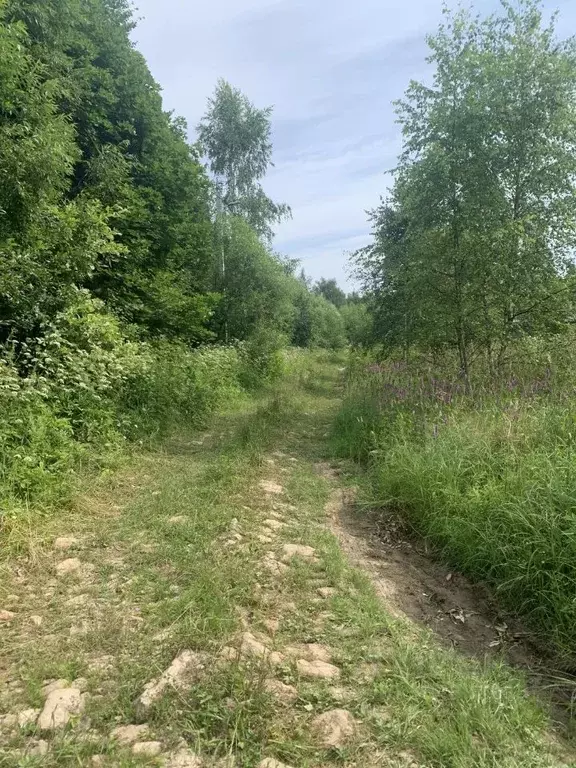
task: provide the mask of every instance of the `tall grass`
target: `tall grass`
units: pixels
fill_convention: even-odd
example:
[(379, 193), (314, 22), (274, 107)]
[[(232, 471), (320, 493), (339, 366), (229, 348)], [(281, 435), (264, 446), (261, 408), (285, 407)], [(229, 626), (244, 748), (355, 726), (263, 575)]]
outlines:
[(512, 363), (498, 379), (488, 380), (479, 376), (472, 395), (466, 395), (461, 384), (427, 365), (392, 362), (377, 364), (357, 359), (351, 367), (345, 400), (332, 432), (337, 452), (367, 462), (374, 501), (403, 515), (416, 530), (434, 544), (444, 559), (472, 577), (494, 586), (504, 606), (522, 617), (548, 643), (567, 667), (576, 661), (576, 425), (575, 381), (564, 356), (557, 366), (550, 353), (542, 366), (535, 354), (531, 372), (520, 354), (516, 374)]

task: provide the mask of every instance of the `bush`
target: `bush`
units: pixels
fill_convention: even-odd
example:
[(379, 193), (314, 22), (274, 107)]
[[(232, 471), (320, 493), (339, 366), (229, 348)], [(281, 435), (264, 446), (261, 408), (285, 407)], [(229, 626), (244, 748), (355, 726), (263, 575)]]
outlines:
[(58, 500), (65, 492), (68, 480), (77, 455), (77, 451), (71, 426), (67, 420), (56, 416), (32, 381), (21, 379), (11, 359), (0, 359), (0, 407), (2, 414), (0, 425), (0, 495), (5, 509), (13, 499), (34, 497), (44, 500)]
[(240, 380), (243, 386), (249, 389), (255, 389), (280, 377), (284, 370), (284, 358), (282, 352), (286, 345), (286, 337), (280, 332), (274, 329), (259, 327), (248, 340), (239, 346), (240, 357), (242, 362), (240, 374)]
[(118, 408), (119, 425), (123, 434), (131, 440), (142, 439), (164, 434), (177, 425), (198, 426), (223, 402), (239, 394), (242, 365), (238, 351), (231, 347), (209, 347), (191, 351), (185, 344), (161, 342), (154, 344), (144, 344), (140, 345), (141, 365), (125, 382)]
[(0, 357), (0, 402), (3, 418), (0, 428), (0, 497), (5, 499), (49, 502), (63, 499), (69, 491), (71, 477), (80, 459), (94, 461), (102, 454), (109, 455), (129, 441), (149, 442), (179, 425), (195, 426), (202, 424), (211, 412), (241, 392), (241, 382), (250, 366), (259, 361), (260, 367), (253, 377), (270, 377), (278, 366), (276, 349), (255, 341), (253, 350), (244, 351), (231, 347), (209, 347), (193, 350), (183, 343), (167, 342), (146, 343), (127, 338), (116, 318), (106, 312), (103, 304), (80, 291), (75, 303), (57, 316), (41, 337), (18, 345), (18, 367), (13, 356)]

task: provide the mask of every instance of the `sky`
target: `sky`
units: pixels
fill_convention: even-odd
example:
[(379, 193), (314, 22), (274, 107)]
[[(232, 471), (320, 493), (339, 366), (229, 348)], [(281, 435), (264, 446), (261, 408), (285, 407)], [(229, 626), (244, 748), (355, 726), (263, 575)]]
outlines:
[[(401, 145), (400, 129), (395, 121), (393, 100), (401, 98), (411, 79), (428, 80), (426, 35), (435, 31), (441, 19), (442, 0), (203, 0), (136, 0), (139, 23), (133, 37), (163, 91), (164, 107), (188, 119), (191, 141), (219, 77), (241, 89), (257, 107), (273, 106), (274, 165), (264, 183), (265, 191), (276, 201), (290, 204), (293, 218), (279, 225), (274, 245), (278, 252), (299, 260), (310, 278), (336, 278), (341, 286), (351, 291), (355, 286), (347, 255), (370, 241), (366, 211), (375, 207), (387, 190)], [(559, 32), (563, 36), (576, 35), (576, 0), (544, 0), (546, 10), (560, 10)], [(488, 12), (498, 6), (498, 0), (476, 0), (475, 9)]]

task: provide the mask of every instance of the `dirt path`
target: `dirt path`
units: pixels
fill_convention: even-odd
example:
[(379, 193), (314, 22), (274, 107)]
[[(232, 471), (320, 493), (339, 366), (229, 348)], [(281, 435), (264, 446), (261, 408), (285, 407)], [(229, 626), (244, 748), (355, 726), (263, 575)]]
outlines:
[[(504, 666), (484, 666), (439, 643), (429, 631), (422, 629), (422, 571), (415, 562), (402, 565), (392, 544), (384, 560), (375, 554), (376, 543), (349, 517), (338, 477), (321, 461), (326, 449), (325, 435), (335, 404), (336, 365), (323, 362), (298, 377), (298, 382), (256, 410), (250, 407), (222, 418), (209, 435), (180, 437), (162, 454), (147, 456), (129, 469), (90, 488), (67, 513), (25, 522), (3, 561), (0, 588), (0, 766), (165, 766), (169, 768), (308, 768), (384, 766), (390, 768), (564, 766), (571, 764), (535, 701), (526, 695), (522, 681)], [(429, 613), (432, 629), (450, 628), (445, 637), (467, 651), (467, 633), (480, 634), (487, 646), (501, 635), (494, 625), (480, 629), (468, 615), (462, 629), (451, 605), (466, 611), (462, 587), (445, 581), (448, 597), (437, 587), (443, 619)]]

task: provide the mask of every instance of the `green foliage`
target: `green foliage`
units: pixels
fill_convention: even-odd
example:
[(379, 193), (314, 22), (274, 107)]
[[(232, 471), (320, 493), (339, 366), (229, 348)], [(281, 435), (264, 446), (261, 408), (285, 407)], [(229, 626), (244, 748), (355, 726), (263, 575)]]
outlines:
[(9, 355), (0, 361), (0, 404), (2, 415), (0, 430), (0, 494), (4, 509), (14, 500), (32, 497), (49, 501), (57, 501), (65, 491), (77, 453), (70, 424), (53, 412), (33, 380), (22, 380)]
[(242, 360), (237, 350), (231, 347), (207, 347), (191, 351), (183, 344), (157, 342), (140, 346), (140, 366), (127, 377), (124, 383), (118, 409), (119, 425), (124, 435), (133, 440), (149, 441), (151, 438), (164, 435), (174, 428), (184, 426), (201, 426), (217, 407), (235, 397), (241, 393)]
[[(303, 288), (293, 275), (295, 264), (271, 252), (272, 225), (289, 212), (267, 198), (259, 184), (271, 163), (270, 109), (257, 110), (243, 94), (220, 82), (199, 133), (217, 183), (211, 183), (196, 146), (189, 145), (186, 122), (163, 111), (160, 89), (131, 41), (132, 13), (128, 0), (0, 0), (0, 398), (2, 406), (0, 496), (16, 504), (24, 500), (54, 501), (66, 496), (69, 478), (80, 463), (97, 462), (132, 441), (147, 442), (182, 424), (201, 424), (223, 401), (275, 379), (283, 370), (282, 348), (294, 330), (295, 298)], [(235, 343), (215, 347), (200, 346), (217, 340)]]
[(335, 279), (321, 279), (314, 287), (314, 292), (318, 295), (322, 296), (333, 304), (338, 308), (340, 308), (346, 303), (346, 294), (339, 288)]
[(347, 302), (340, 310), (344, 325), (347, 339), (353, 348), (368, 347), (372, 340), (373, 317), (366, 302), (361, 302)]
[[(6, 0), (5, 15), (11, 22), (1, 26), (0, 45), (9, 48), (0, 58), (12, 75), (2, 79), (2, 98), (11, 110), (8, 126), (8, 158), (2, 150), (2, 119), (0, 114), (0, 167), (5, 167), (19, 190), (18, 198), (5, 185), (1, 185), (14, 199), (5, 223), (10, 226), (8, 246), (20, 254), (13, 241), (25, 221), (36, 224), (25, 243), (29, 250), (46, 249), (44, 239), (57, 210), (44, 211), (44, 198), (54, 206), (61, 205), (64, 193), (68, 201), (92, 201), (92, 210), (102, 209), (102, 216), (114, 232), (115, 247), (96, 251), (88, 269), (72, 276), (76, 284), (87, 287), (128, 323), (137, 323), (148, 336), (180, 336), (194, 342), (206, 340), (206, 321), (214, 302), (202, 297), (211, 290), (212, 230), (209, 214), (209, 183), (195, 153), (187, 143), (185, 123), (163, 112), (160, 92), (140, 54), (135, 51), (129, 37), (132, 26), (128, 4), (122, 0), (95, 0), (87, 4), (76, 0), (58, 0), (48, 8), (44, 0)], [(60, 221), (61, 242), (49, 241), (64, 262), (71, 261), (66, 250), (74, 240), (82, 250), (82, 241)], [(60, 297), (64, 276), (43, 257), (39, 259), (43, 274), (55, 284), (51, 294)], [(50, 320), (65, 302), (46, 309)], [(91, 222), (85, 221), (83, 237), (90, 238)], [(12, 119), (15, 114), (23, 122), (21, 127)]]
[(320, 295), (311, 294), (301, 282), (295, 302), (296, 313), (293, 331), (293, 343), (298, 346), (307, 347), (317, 347), (336, 350), (344, 347), (346, 343), (346, 338), (344, 322), (342, 316), (334, 304)]
[(521, 614), (555, 649), (564, 663), (575, 658), (574, 623), (573, 473), (574, 369), (572, 322), (574, 313), (574, 234), (576, 230), (576, 41), (556, 39), (555, 17), (547, 24), (539, 0), (502, 1), (501, 13), (483, 19), (461, 9), (446, 13), (446, 21), (428, 42), (435, 76), (430, 84), (412, 83), (397, 109), (405, 140), (391, 195), (371, 215), (374, 240), (355, 257), (373, 318), (373, 339), (391, 360), (383, 364), (361, 361), (351, 376), (349, 394), (335, 426), (335, 447), (339, 452), (370, 462), (375, 501), (405, 516), (455, 566), (493, 585), (508, 608)]
[(278, 331), (267, 327), (261, 327), (256, 330), (247, 341), (240, 348), (240, 354), (243, 365), (239, 379), (246, 388), (253, 389), (280, 378), (285, 368), (283, 353), (287, 340), (285, 335)]
[(271, 164), (272, 152), (270, 119), (273, 108), (257, 109), (240, 90), (234, 88), (224, 80), (219, 80), (214, 95), (209, 101), (207, 111), (198, 127), (199, 142), (208, 159), (210, 168), (215, 177), (216, 187), (221, 211), (243, 217), (258, 235), (268, 240), (272, 238), (272, 225), (290, 214), (290, 209), (284, 204), (276, 204), (265, 195), (260, 182)]
[(357, 256), (368, 292), (373, 294), (382, 336), (386, 344), (457, 349), (463, 374), (467, 378), (472, 360), (482, 353), (493, 365), (511, 342), (525, 335), (555, 332), (569, 319), (575, 223), (576, 93), (576, 49), (574, 41), (557, 41), (553, 22), (545, 25), (538, 0), (522, 0), (516, 4), (504, 2), (502, 15), (479, 19), (461, 10), (446, 15), (446, 23), (429, 41), (435, 72), (432, 87), (413, 82), (397, 109), (405, 140), (392, 197), (373, 214), (375, 242)]
[(553, 344), (519, 346), (508, 366), (508, 376), (496, 382), (486, 375), (473, 381), (474, 397), (467, 395), (463, 382), (455, 375), (459, 361), (454, 359), (452, 369), (432, 367), (419, 360), (373, 364), (367, 358), (356, 357), (349, 373), (346, 398), (333, 428), (333, 442), (336, 452), (368, 463), (372, 501), (388, 512), (398, 513), (435, 546), (442, 559), (476, 579), (493, 585), (503, 605), (526, 621), (557, 654), (560, 663), (571, 666), (576, 653), (573, 630), (576, 617), (573, 598), (576, 576), (573, 520), (576, 456), (574, 429), (576, 415), (573, 404), (574, 370), (573, 342), (561, 336)]
[(223, 229), (226, 264), (225, 274), (219, 277), (217, 284), (222, 298), (214, 317), (214, 325), (220, 337), (224, 337), (224, 327), (232, 339), (245, 340), (262, 327), (287, 333), (290, 329), (294, 312), (292, 297), (297, 283), (286, 271), (285, 266), (273, 255), (251, 227), (240, 217), (230, 216), (219, 219)]

